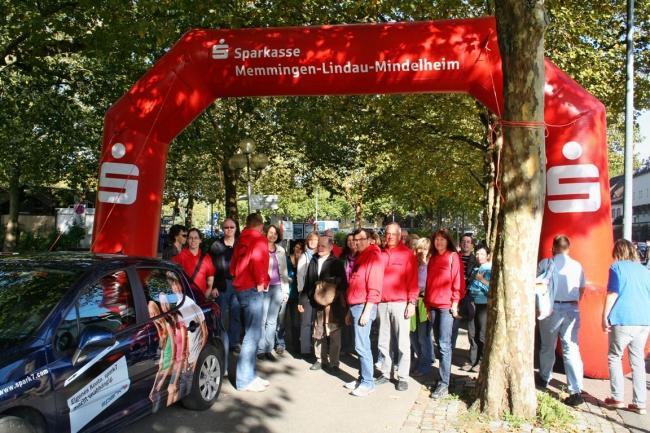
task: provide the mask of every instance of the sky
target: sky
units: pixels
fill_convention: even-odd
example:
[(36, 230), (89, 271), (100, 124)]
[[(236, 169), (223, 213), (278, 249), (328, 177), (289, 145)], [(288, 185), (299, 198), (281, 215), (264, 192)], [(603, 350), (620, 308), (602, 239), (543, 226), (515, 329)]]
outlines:
[(650, 111), (646, 111), (639, 117), (638, 121), (642, 138), (642, 142), (638, 143), (635, 150), (640, 154), (641, 160), (644, 160), (650, 157)]

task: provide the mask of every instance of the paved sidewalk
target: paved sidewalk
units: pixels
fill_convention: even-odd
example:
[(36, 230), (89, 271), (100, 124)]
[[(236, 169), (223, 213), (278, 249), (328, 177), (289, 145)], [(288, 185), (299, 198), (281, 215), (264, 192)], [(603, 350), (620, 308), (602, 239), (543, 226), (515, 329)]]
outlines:
[[(529, 425), (523, 425), (518, 428), (514, 428), (506, 423), (495, 421), (488, 423), (471, 422), (474, 417), (468, 414), (467, 404), (460, 396), (473, 395), (477, 385), (476, 381), (478, 374), (461, 371), (458, 366), (452, 365), (451, 396), (438, 401), (429, 398), (429, 390), (421, 384), (420, 392), (403, 425), (401, 433), (445, 433), (468, 432), (510, 432), (519, 431), (539, 433), (548, 431)], [(604, 406), (603, 399), (609, 395), (609, 380), (584, 379), (585, 403), (572, 410), (576, 420), (571, 431), (576, 432), (605, 433), (650, 433), (650, 415), (641, 415), (625, 410), (613, 410)], [(565, 397), (566, 377), (555, 371), (548, 391), (556, 397)], [(461, 329), (459, 335), (457, 348), (459, 353), (454, 355), (455, 361), (462, 359), (467, 348), (467, 333)], [(625, 402), (631, 402), (632, 384), (628, 375), (625, 386)], [(427, 385), (433, 380), (430, 376), (421, 381)], [(650, 371), (650, 363), (646, 363), (646, 371)], [(650, 374), (648, 374), (648, 383), (650, 388)]]

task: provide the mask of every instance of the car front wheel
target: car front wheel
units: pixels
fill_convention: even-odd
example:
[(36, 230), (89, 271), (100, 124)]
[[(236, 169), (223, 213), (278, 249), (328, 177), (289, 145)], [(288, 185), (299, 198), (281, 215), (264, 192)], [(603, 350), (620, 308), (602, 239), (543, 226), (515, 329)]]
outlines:
[(0, 433), (36, 433), (36, 429), (29, 422), (22, 418), (14, 416), (4, 416), (0, 418)]
[(223, 370), (218, 350), (213, 346), (208, 344), (199, 355), (193, 377), (191, 390), (188, 396), (181, 401), (185, 407), (194, 410), (205, 410), (212, 406), (218, 397), (220, 391)]

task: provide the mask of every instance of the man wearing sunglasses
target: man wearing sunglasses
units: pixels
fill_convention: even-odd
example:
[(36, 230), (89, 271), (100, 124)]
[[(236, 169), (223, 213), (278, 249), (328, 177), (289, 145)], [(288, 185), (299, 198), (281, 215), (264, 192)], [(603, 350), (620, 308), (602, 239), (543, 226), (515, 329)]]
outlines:
[(226, 328), (228, 339), (226, 345), (226, 350), (230, 350), (239, 353), (241, 347), (240, 342), (240, 332), (241, 328), (240, 313), (240, 306), (233, 287), (233, 278), (229, 270), (234, 248), (239, 232), (236, 222), (230, 218), (226, 218), (222, 224), (222, 228), (224, 235), (222, 239), (217, 239), (211, 246), (209, 252), (214, 266), (216, 270), (214, 283), (219, 292), (219, 296), (217, 300), (221, 310), (223, 323)]

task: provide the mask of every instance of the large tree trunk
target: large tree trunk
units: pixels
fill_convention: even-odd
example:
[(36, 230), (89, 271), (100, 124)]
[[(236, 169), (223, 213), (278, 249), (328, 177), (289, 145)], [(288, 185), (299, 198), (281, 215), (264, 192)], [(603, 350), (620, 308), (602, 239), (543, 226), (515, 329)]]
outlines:
[(9, 180), (9, 218), (5, 228), (4, 245), (4, 251), (14, 251), (17, 245), (19, 236), (19, 229), (18, 225), (20, 192), (20, 169), (18, 166), (14, 166), (11, 172)]
[(543, 172), (545, 164), (543, 116), (544, 110), (543, 90), (544, 86), (544, 35), (546, 20), (543, 0), (498, 0), (496, 4), (497, 27), (503, 70), (505, 107), (504, 118), (505, 131), (501, 163), (501, 184), (499, 189), (503, 199), (498, 220), (498, 231), (492, 275), (488, 315), (488, 329), (485, 358), (481, 366), (479, 389), (480, 409), (489, 416), (500, 417), (507, 413), (528, 418), (534, 417), (536, 409), (536, 397), (533, 370), (534, 330), (534, 300), (532, 288), (534, 282), (545, 187)]

